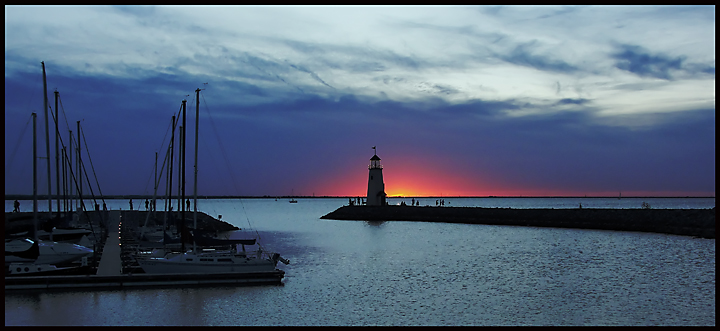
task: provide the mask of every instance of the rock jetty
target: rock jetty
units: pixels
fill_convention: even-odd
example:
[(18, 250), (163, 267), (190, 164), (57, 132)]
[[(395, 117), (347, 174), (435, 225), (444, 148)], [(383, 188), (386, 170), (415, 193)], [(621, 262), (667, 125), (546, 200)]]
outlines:
[(569, 228), (648, 232), (692, 236), (715, 239), (715, 209), (594, 209), (590, 208), (574, 209), (524, 209), (504, 208), (405, 206), (344, 206), (320, 218), (322, 219), (378, 221), (413, 221), (480, 224)]
[[(33, 227), (33, 212), (9, 213), (5, 212), (5, 233), (8, 234), (31, 230)], [(161, 224), (165, 215), (165, 211), (159, 211), (155, 213), (155, 218), (152, 217), (153, 212), (133, 210), (122, 211), (123, 218), (127, 225), (136, 226), (140, 226), (144, 224), (148, 213), (152, 213), (149, 219), (149, 225), (154, 225)], [(198, 212), (198, 228), (203, 230), (214, 231), (227, 231), (240, 230), (235, 226), (215, 218), (203, 212)], [(48, 220), (48, 213), (45, 212), (38, 215), (38, 226), (40, 229), (44, 228)], [(100, 213), (106, 213), (106, 211), (88, 211), (87, 216), (92, 220), (97, 221), (101, 220)], [(192, 227), (193, 221), (193, 216), (192, 212), (185, 212), (186, 226)], [(87, 222), (84, 213), (78, 214), (78, 223), (82, 224)], [(179, 219), (181, 214), (180, 212), (174, 212), (175, 219)], [(108, 219), (106, 214), (103, 219)]]
[[(150, 225), (161, 225), (165, 216), (165, 212), (161, 211), (154, 213), (150, 211), (123, 211), (122, 214), (123, 221), (134, 226), (142, 226), (147, 217)], [(197, 225), (198, 229), (213, 231), (230, 231), (239, 230), (239, 228), (226, 222), (217, 219), (203, 212), (198, 211), (197, 216)], [(193, 212), (185, 212), (186, 226), (192, 228), (193, 224)], [(177, 219), (181, 218), (181, 212), (173, 212), (174, 217)], [(148, 213), (150, 213), (150, 217), (148, 219)], [(155, 218), (153, 218), (153, 214), (155, 214)]]

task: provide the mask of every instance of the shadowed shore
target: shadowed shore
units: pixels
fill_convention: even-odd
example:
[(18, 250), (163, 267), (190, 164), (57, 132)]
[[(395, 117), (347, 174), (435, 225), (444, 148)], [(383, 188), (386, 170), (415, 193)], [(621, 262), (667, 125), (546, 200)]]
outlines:
[(503, 208), (404, 206), (344, 206), (320, 218), (322, 219), (377, 221), (413, 221), (522, 226), (569, 228), (648, 232), (692, 236), (715, 239), (715, 209), (556, 209), (521, 209)]
[[(33, 212), (28, 212), (11, 213), (5, 212), (5, 234), (31, 230), (33, 226)], [(155, 219), (149, 211), (123, 210), (122, 213), (123, 219), (127, 225), (134, 226), (143, 226), (149, 212), (151, 215), (148, 221), (148, 225), (161, 225), (165, 216), (165, 211), (157, 211)], [(237, 227), (221, 220), (217, 219), (202, 212), (198, 212), (198, 228), (203, 230), (226, 231), (238, 230)], [(100, 221), (100, 213), (103, 213), (104, 219), (107, 219), (106, 211), (87, 211), (87, 217), (94, 221)], [(38, 228), (42, 229), (48, 220), (48, 212), (43, 212), (38, 214)], [(193, 221), (193, 216), (192, 212), (185, 212), (186, 226), (192, 227)], [(83, 224), (87, 222), (84, 214), (80, 212), (77, 223)], [(176, 219), (180, 218), (181, 212), (173, 212)]]
[[(153, 218), (153, 212), (143, 211), (134, 211), (124, 210), (122, 213), (123, 221), (127, 222), (132, 225), (141, 226), (143, 225), (149, 213), (148, 224), (153, 225), (162, 225), (165, 212), (161, 211), (156, 212), (156, 219)], [(203, 212), (198, 211), (197, 216), (197, 227), (204, 230), (223, 231), (228, 231), (239, 230), (239, 228), (226, 222), (217, 219)], [(185, 212), (186, 226), (192, 228), (193, 226), (193, 212)], [(173, 212), (176, 219), (180, 219), (182, 212)]]

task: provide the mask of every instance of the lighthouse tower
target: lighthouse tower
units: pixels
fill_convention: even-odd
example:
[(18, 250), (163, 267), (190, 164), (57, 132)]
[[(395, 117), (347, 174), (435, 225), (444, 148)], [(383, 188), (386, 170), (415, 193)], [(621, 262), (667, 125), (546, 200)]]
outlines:
[(384, 206), (386, 203), (386, 194), (384, 190), (384, 184), (382, 172), (382, 166), (380, 160), (375, 151), (375, 155), (370, 159), (368, 187), (367, 196), (367, 206)]

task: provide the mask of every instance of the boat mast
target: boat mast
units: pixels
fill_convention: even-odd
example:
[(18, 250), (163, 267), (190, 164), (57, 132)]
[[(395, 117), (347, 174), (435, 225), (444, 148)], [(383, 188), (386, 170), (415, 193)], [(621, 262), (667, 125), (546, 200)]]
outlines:
[[(179, 124), (178, 129), (179, 138), (178, 136), (178, 162), (177, 166), (178, 170), (177, 176), (178, 174), (177, 186), (178, 184), (177, 193), (178, 195), (177, 200), (178, 204), (177, 208), (177, 212), (180, 214), (182, 211), (182, 194), (181, 196), (182, 190), (182, 174), (181, 176), (182, 170), (182, 146), (183, 126)], [(178, 122), (180, 121), (180, 118), (177, 118)]]
[[(195, 145), (194, 168), (194, 200), (193, 205), (194, 205), (193, 215), (194, 227), (196, 233), (197, 231), (197, 189), (198, 157), (198, 142), (199, 120), (199, 96), (200, 90), (199, 87), (196, 91), (196, 116), (195, 139)], [(193, 236), (193, 252), (197, 254), (196, 249), (195, 234)]]
[(77, 154), (77, 167), (78, 189), (78, 209), (79, 211), (83, 204), (82, 197), (82, 172), (81, 149), (81, 140), (80, 121), (77, 121), (77, 149), (78, 147)]
[(57, 209), (57, 216), (59, 219), (61, 214), (60, 193), (60, 177), (59, 154), (59, 137), (58, 118), (59, 120), (58, 105), (59, 93), (56, 89), (54, 92), (55, 98), (55, 153), (56, 183), (56, 187)]
[(52, 203), (51, 180), (50, 155), (49, 132), (48, 104), (46, 75), (44, 62), (45, 61), (41, 62), (43, 71), (43, 81), (44, 107), (46, 139), (46, 155), (47, 167), (48, 189), (48, 214), (49, 218), (52, 218)]
[[(68, 169), (67, 169), (70, 174), (68, 181), (72, 181), (72, 161), (73, 139), (72, 130), (69, 130), (69, 138), (68, 159), (67, 158), (68, 165)], [(67, 185), (69, 188), (69, 196), (68, 211), (72, 213), (74, 210), (74, 196), (73, 185), (68, 183)]]
[[(174, 147), (175, 149), (174, 142), (175, 142), (174, 138), (175, 126), (176, 126), (175, 119), (175, 114), (172, 117), (172, 125), (170, 147), (170, 159), (168, 172), (166, 177), (167, 191), (167, 197), (165, 201), (166, 220), (168, 213), (172, 207), (172, 183), (174, 164)], [(176, 229), (179, 224), (175, 223)]]
[(63, 146), (62, 153), (62, 178), (63, 186), (62, 184), (63, 198), (63, 210), (67, 213), (68, 208), (67, 207), (68, 200), (67, 193), (67, 171), (66, 167), (67, 155), (67, 151), (66, 146)]
[[(167, 227), (168, 214), (170, 214), (170, 210), (168, 210), (172, 208), (172, 193), (172, 177), (174, 157), (174, 145), (175, 119), (175, 115), (172, 115), (171, 126), (171, 140), (169, 144), (168, 149), (166, 156), (169, 155), (168, 169), (166, 175), (166, 192), (167, 196), (165, 200), (165, 215), (163, 223), (163, 231), (165, 231)], [(163, 244), (165, 247), (165, 235), (163, 235)], [(175, 221), (176, 231), (178, 226)]]
[(32, 114), (33, 122), (33, 237), (36, 242), (38, 239), (37, 231), (38, 223), (38, 210), (37, 203), (38, 205), (37, 196), (37, 150), (36, 127), (36, 120), (37, 114), (33, 112)]
[(156, 204), (156, 200), (157, 190), (159, 185), (157, 177), (157, 168), (158, 152), (156, 152), (155, 155), (155, 194), (153, 198), (152, 205), (153, 214), (153, 218), (156, 219), (156, 207), (155, 209)]
[[(181, 135), (180, 140), (181, 140), (180, 157), (180, 179), (181, 199), (179, 208), (182, 210), (181, 215), (183, 230), (185, 227), (185, 163), (186, 154), (185, 152), (186, 138), (186, 100), (183, 100), (182, 105), (183, 119), (182, 126), (180, 130)], [(183, 242), (182, 247), (183, 253), (185, 250), (184, 243)]]

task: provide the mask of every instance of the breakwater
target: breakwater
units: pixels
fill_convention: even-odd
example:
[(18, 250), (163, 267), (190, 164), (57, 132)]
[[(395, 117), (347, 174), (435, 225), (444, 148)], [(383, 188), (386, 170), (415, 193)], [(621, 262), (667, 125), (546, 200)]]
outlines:
[(344, 206), (320, 218), (322, 219), (377, 221), (415, 221), (499, 225), (549, 227), (648, 232), (692, 236), (715, 239), (715, 209), (593, 209), (589, 208), (567, 209), (522, 209), (504, 208), (405, 206)]
[[(143, 226), (148, 219), (148, 224), (155, 225), (161, 225), (166, 217), (163, 211), (154, 212), (150, 211), (131, 211), (122, 211), (122, 217), (125, 224), (133, 226)], [(198, 211), (197, 216), (197, 225), (198, 229), (212, 231), (230, 231), (239, 230), (239, 228), (226, 222), (215, 218), (203, 212)], [(193, 212), (186, 211), (184, 216), (185, 220), (185, 226), (192, 228), (193, 226)], [(182, 212), (172, 212), (167, 215), (172, 214), (171, 220), (178, 220), (182, 218)]]
[[(4, 229), (6, 234), (30, 230), (34, 227), (33, 216), (33, 212), (21, 212), (15, 213), (5, 212)], [(166, 212), (162, 211), (154, 212), (149, 211), (125, 210), (122, 214), (126, 224), (134, 226), (143, 226), (147, 218), (149, 225), (155, 225), (162, 224), (164, 218), (166, 219)], [(240, 229), (235, 226), (199, 211), (197, 215), (199, 229), (217, 231), (231, 231)], [(107, 221), (110, 211), (89, 211), (85, 213), (79, 212), (75, 214), (75, 221), (78, 225), (87, 224), (88, 217), (93, 222)], [(45, 227), (50, 217), (47, 212), (38, 213), (38, 227), (41, 229)], [(193, 221), (193, 212), (185, 212), (186, 226), (192, 227)], [(182, 212), (167, 213), (172, 215), (171, 219), (177, 220), (181, 218)], [(54, 212), (51, 217), (56, 217)]]

